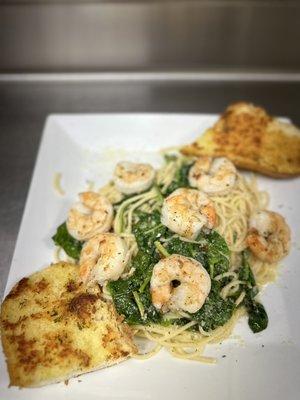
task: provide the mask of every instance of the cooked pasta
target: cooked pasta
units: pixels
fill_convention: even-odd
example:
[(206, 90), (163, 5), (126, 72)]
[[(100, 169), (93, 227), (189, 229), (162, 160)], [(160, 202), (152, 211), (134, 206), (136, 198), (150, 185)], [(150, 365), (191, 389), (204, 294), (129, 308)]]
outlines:
[[(234, 278), (221, 290), (221, 296), (225, 298), (238, 290), (242, 282), (238, 279), (235, 271), (241, 256), (241, 252), (247, 248), (246, 240), (248, 229), (248, 222), (251, 215), (257, 211), (266, 208), (269, 200), (267, 192), (259, 192), (256, 180), (254, 176), (248, 180), (239, 174), (234, 188), (227, 196), (210, 196), (215, 205), (219, 223), (216, 229), (225, 239), (231, 252), (230, 272), (223, 274), (222, 278), (230, 277)], [(202, 355), (206, 345), (220, 342), (229, 337), (237, 321), (246, 314), (245, 307), (237, 308), (230, 320), (224, 325), (209, 333), (200, 328), (197, 332), (189, 330), (197, 324), (194, 320), (181, 327), (175, 325), (166, 327), (158, 324), (144, 325), (134, 325), (135, 336), (148, 339), (155, 343), (155, 347), (149, 352), (145, 354), (139, 354), (137, 358), (148, 358), (156, 354), (161, 348), (165, 348), (173, 355), (180, 358), (190, 359), (208, 363), (213, 363), (216, 359)], [(124, 201), (118, 209), (114, 224), (114, 231), (118, 233), (124, 232), (125, 237), (130, 238), (132, 247), (137, 253), (137, 245), (132, 244), (135, 240), (132, 234), (132, 228), (134, 211), (138, 209), (149, 212), (158, 207), (160, 200), (155, 187), (149, 191)], [(172, 182), (176, 173), (186, 160), (182, 157), (177, 157), (172, 161), (168, 163), (158, 171), (156, 182), (162, 192), (165, 192)], [(258, 284), (263, 285), (273, 280), (276, 276), (277, 266), (263, 263), (252, 257), (251, 265)], [(100, 191), (111, 199), (120, 201), (122, 195), (116, 191), (115, 185), (111, 184)], [(242, 303), (246, 293), (242, 290), (235, 302), (236, 306)], [(181, 238), (185, 242), (197, 243), (197, 241)], [(220, 276), (214, 279), (219, 280)]]
[[(269, 200), (268, 194), (258, 190), (255, 176), (247, 178), (237, 172), (233, 188), (225, 194), (211, 193), (208, 200), (213, 204), (216, 215), (216, 225), (213, 231), (202, 229), (200, 235), (182, 235), (167, 228), (160, 217), (163, 205), (170, 193), (175, 193), (176, 189), (184, 187), (190, 188), (188, 178), (189, 168), (194, 161), (178, 154), (166, 156), (167, 161), (163, 167), (157, 171), (155, 183), (146, 191), (128, 196), (121, 193), (112, 181), (98, 191), (114, 204), (115, 214), (112, 231), (125, 241), (128, 251), (129, 262), (116, 282), (106, 282), (103, 287), (103, 297), (108, 301), (113, 301), (120, 314), (124, 314), (124, 304), (128, 302), (130, 311), (124, 316), (126, 321), (132, 325), (135, 337), (146, 339), (154, 343), (152, 350), (145, 352), (141, 351), (135, 358), (144, 359), (154, 356), (162, 347), (175, 357), (209, 363), (215, 363), (215, 359), (204, 354), (207, 345), (221, 342), (230, 336), (238, 320), (250, 312), (252, 307), (258, 307), (262, 314), (262, 327), (255, 326), (256, 320), (248, 323), (254, 333), (265, 328), (267, 324), (267, 317), (262, 305), (255, 300), (259, 287), (276, 279), (278, 264), (261, 261), (248, 251), (247, 237), (249, 230), (249, 221), (252, 215), (267, 208)], [(224, 261), (210, 262), (208, 270), (213, 288), (204, 305), (208, 309), (207, 302), (217, 289), (216, 297), (221, 305), (228, 307), (221, 316), (217, 322), (211, 322), (211, 315), (206, 315), (208, 322), (196, 313), (170, 310), (160, 315), (149, 299), (151, 295), (150, 286), (152, 266), (144, 277), (140, 271), (144, 259), (149, 260), (150, 254), (164, 258), (169, 257), (174, 242), (185, 257), (188, 251), (197, 252), (196, 256), (204, 262), (206, 257), (215, 257), (216, 245), (215, 241), (219, 241), (217, 257)], [(124, 284), (128, 291), (117, 292)], [(141, 279), (138, 287), (134, 279)], [(136, 312), (133, 317), (129, 312)], [(144, 251), (141, 256), (141, 245)], [(151, 235), (155, 233), (155, 241)], [(151, 318), (147, 320), (151, 312)]]

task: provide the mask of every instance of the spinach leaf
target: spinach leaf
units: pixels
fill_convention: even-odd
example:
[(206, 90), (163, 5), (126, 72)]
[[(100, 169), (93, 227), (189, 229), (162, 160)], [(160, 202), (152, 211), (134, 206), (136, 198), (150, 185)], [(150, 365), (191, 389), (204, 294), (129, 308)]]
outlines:
[[(230, 253), (227, 245), (224, 239), (214, 230), (207, 234), (201, 233), (197, 239), (197, 243), (192, 243), (183, 241), (176, 237), (171, 240), (167, 243), (166, 250), (171, 254), (179, 254), (196, 259), (208, 270), (212, 278), (217, 275), (228, 271), (229, 267), (229, 257)], [(232, 316), (235, 306), (234, 301), (230, 298), (225, 300), (220, 296), (221, 286), (221, 282), (212, 280), (212, 287), (210, 293), (201, 309), (190, 316), (197, 321), (204, 330), (209, 331), (225, 324)], [(177, 320), (172, 323), (180, 324), (184, 324), (185, 320)]]
[[(214, 276), (227, 271), (229, 267), (229, 250), (225, 241), (217, 232), (201, 233), (197, 239), (197, 243), (186, 242), (177, 237), (172, 237), (173, 233), (161, 224), (159, 211), (148, 213), (137, 211), (135, 215), (137, 221), (133, 226), (133, 231), (138, 244), (139, 252), (132, 262), (135, 271), (133, 275), (127, 279), (120, 279), (114, 282), (110, 282), (108, 286), (117, 310), (121, 314), (125, 317), (125, 321), (130, 324), (146, 324), (152, 322), (181, 325), (190, 321), (183, 318), (176, 319), (171, 321), (163, 321), (162, 317), (152, 304), (150, 290), (150, 281), (154, 265), (159, 261), (160, 257), (157, 247), (162, 237), (170, 239), (165, 245), (166, 252), (170, 254), (180, 254), (197, 260)], [(196, 313), (191, 315), (203, 328), (208, 331), (224, 324), (232, 315), (234, 308), (234, 303), (232, 299), (225, 300), (220, 296), (221, 282), (213, 281), (212, 289), (202, 308)]]
[(249, 263), (248, 260), (247, 253), (244, 251), (243, 250), (242, 257), (242, 262), (241, 266), (239, 270), (239, 279), (246, 282), (247, 283), (249, 288), (251, 287), (252, 288), (256, 286), (256, 284), (254, 276)]
[(202, 328), (206, 331), (213, 330), (220, 326), (224, 325), (231, 317), (233, 313), (235, 306), (234, 301), (229, 298), (225, 300), (220, 296), (220, 292), (221, 288), (220, 282), (213, 280), (211, 289), (210, 293), (201, 309), (195, 313), (190, 316), (197, 321)]
[(257, 333), (267, 328), (268, 324), (268, 316), (265, 309), (263, 305), (255, 300), (254, 299), (258, 292), (254, 276), (248, 261), (248, 254), (244, 251), (242, 255), (242, 264), (240, 268), (239, 275), (239, 279), (245, 281), (246, 285), (245, 289), (246, 295), (243, 302), (247, 310), (248, 316), (248, 324), (251, 330), (255, 333)]
[[(150, 322), (156, 322), (163, 323), (161, 315), (152, 304), (149, 283), (151, 278), (153, 267), (159, 259), (159, 255), (155, 250), (154, 242), (160, 237), (159, 234), (166, 236), (171, 233), (167, 231), (161, 232), (159, 227), (160, 223), (159, 214), (145, 214), (139, 214), (139, 221), (134, 227), (140, 250), (134, 259), (132, 265), (136, 268), (134, 273), (130, 278), (109, 283), (108, 287), (113, 298), (117, 311), (125, 317), (125, 321), (130, 324), (146, 324)], [(201, 234), (197, 241), (201, 243), (192, 243), (183, 241), (177, 237), (172, 238), (166, 245), (166, 250), (171, 254), (179, 254), (196, 259), (202, 263), (205, 268), (212, 270), (217, 274), (227, 271), (229, 264), (228, 260), (229, 250), (223, 238), (215, 232), (207, 234)], [(205, 331), (209, 331), (224, 324), (231, 318), (235, 305), (232, 299), (225, 300), (220, 296), (221, 286), (221, 282), (212, 281), (212, 289), (202, 308), (197, 313), (191, 314), (191, 317), (199, 323)], [(165, 323), (181, 325), (188, 322), (184, 319), (178, 319)], [(149, 223), (153, 231), (149, 231)]]
[(179, 254), (184, 256), (193, 258), (198, 261), (202, 263), (202, 264), (207, 270), (208, 266), (208, 261), (206, 252), (207, 246), (207, 242), (204, 240), (202, 244), (188, 242), (184, 241), (177, 237), (173, 237), (170, 241), (167, 242), (166, 249), (169, 254)]
[(198, 243), (192, 243), (183, 241), (177, 237), (174, 238), (167, 243), (166, 250), (171, 254), (179, 254), (196, 259), (197, 261), (201, 262), (210, 274), (211, 278), (217, 275), (228, 271), (229, 267), (229, 259), (230, 251), (224, 239), (215, 231), (212, 231), (207, 234), (201, 233), (196, 240)]
[(144, 212), (138, 211), (134, 214), (137, 220), (132, 229), (138, 245), (139, 251), (132, 262), (132, 266), (135, 270), (134, 274), (127, 279), (120, 279), (114, 282), (110, 282), (108, 286), (117, 310), (120, 314), (124, 315), (126, 322), (130, 324), (143, 324), (145, 323), (159, 321), (161, 318), (159, 313), (152, 304), (150, 292), (150, 282), (153, 267), (159, 260), (159, 255), (157, 251), (154, 242), (163, 236), (168, 235), (168, 229), (161, 224), (159, 211), (154, 211), (152, 214)]
[(80, 254), (83, 244), (83, 242), (79, 241), (71, 236), (68, 231), (66, 225), (65, 221), (64, 223), (60, 225), (57, 229), (56, 233), (52, 238), (55, 244), (63, 248), (67, 255), (75, 259), (75, 260), (79, 260)]
[[(151, 322), (159, 322), (161, 318), (160, 313), (156, 310), (151, 301), (150, 286), (149, 282), (152, 274), (153, 267), (159, 259), (157, 255), (139, 251), (135, 258), (132, 260), (132, 265), (135, 269), (134, 275), (126, 279), (121, 279), (109, 282), (108, 287), (111, 294), (118, 313), (124, 316), (127, 323), (132, 324), (145, 324)], [(141, 308), (145, 312), (141, 316)]]
[(249, 299), (246, 299), (245, 304), (247, 309), (248, 315), (248, 324), (253, 333), (257, 333), (267, 328), (268, 324), (268, 316), (264, 307), (261, 303), (258, 302), (253, 300), (249, 302)]
[(162, 224), (160, 219), (161, 217), (160, 212), (157, 210), (152, 213), (139, 212), (135, 213), (138, 218), (138, 222), (135, 223), (132, 230), (135, 236), (139, 249), (140, 250), (146, 253), (153, 254), (155, 250), (154, 242), (160, 238), (165, 237), (168, 231), (167, 227)]
[(191, 167), (191, 163), (184, 163), (176, 172), (175, 176), (173, 180), (166, 190), (164, 194), (167, 195), (171, 194), (173, 191), (179, 188), (184, 187), (190, 187), (188, 177), (189, 171)]
[(229, 263), (230, 253), (229, 249), (224, 238), (215, 231), (212, 231), (204, 237), (208, 241), (207, 250), (207, 255), (210, 272), (211, 277), (213, 277), (228, 271), (229, 267)]

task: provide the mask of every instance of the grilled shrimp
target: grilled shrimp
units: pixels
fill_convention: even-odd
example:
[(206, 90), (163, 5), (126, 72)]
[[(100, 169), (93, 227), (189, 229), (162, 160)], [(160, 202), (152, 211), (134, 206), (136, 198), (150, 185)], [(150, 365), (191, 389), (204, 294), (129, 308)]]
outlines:
[(209, 275), (201, 263), (191, 258), (176, 254), (174, 254), (159, 261), (154, 267), (150, 283), (150, 287), (152, 302), (156, 309), (164, 313), (170, 311), (184, 311), (194, 313), (202, 307), (211, 289), (211, 281)]
[(217, 219), (216, 212), (213, 204), (206, 194), (198, 190), (183, 188), (179, 188), (170, 194), (163, 202), (161, 218), (161, 223), (166, 226), (172, 231), (180, 235), (194, 240), (198, 235), (203, 227), (211, 229), (216, 225)]
[(87, 240), (97, 234), (109, 231), (111, 227), (113, 218), (113, 207), (106, 197), (94, 192), (88, 191), (79, 194), (80, 202), (74, 204), (69, 212), (66, 224), (69, 234), (78, 240)]
[(290, 247), (290, 229), (285, 220), (281, 215), (275, 212), (267, 211), (259, 211), (250, 218), (249, 230), (247, 238), (247, 244), (254, 255), (261, 260), (267, 262), (271, 263), (279, 261), (288, 254)]
[(150, 164), (136, 163), (125, 161), (118, 163), (114, 171), (114, 182), (117, 189), (121, 192), (128, 195), (130, 194), (137, 193), (147, 190), (153, 183), (155, 176), (155, 170)]
[(116, 280), (121, 276), (128, 261), (128, 250), (125, 241), (118, 235), (111, 233), (104, 233), (102, 234), (98, 234), (86, 242), (82, 249), (79, 262), (79, 275), (83, 282), (88, 283), (98, 282), (99, 284), (103, 285), (105, 281)]
[(189, 171), (189, 182), (191, 186), (203, 191), (208, 194), (213, 195), (224, 195), (228, 193), (233, 187), (235, 185), (237, 173), (236, 169), (234, 165), (229, 159), (222, 157), (213, 159), (210, 157), (199, 157)]

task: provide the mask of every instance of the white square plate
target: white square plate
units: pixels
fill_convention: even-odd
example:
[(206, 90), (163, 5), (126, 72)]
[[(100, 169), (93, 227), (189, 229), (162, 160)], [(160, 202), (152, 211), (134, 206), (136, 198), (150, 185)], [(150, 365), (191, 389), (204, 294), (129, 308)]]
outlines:
[[(27, 389), (7, 388), (9, 382), (3, 353), (0, 358), (0, 399), (32, 399), (55, 400), (66, 399), (169, 399), (250, 400), (300, 399), (300, 373), (300, 308), (299, 293), (300, 289), (299, 246), (300, 231), (299, 227), (300, 179), (276, 180), (259, 177), (260, 188), (268, 190), (271, 196), (270, 208), (283, 214), (292, 228), (293, 244), (291, 254), (284, 260), (278, 281), (264, 290), (262, 299), (269, 316), (269, 328), (256, 336), (250, 332), (245, 320), (239, 322), (231, 339), (220, 345), (209, 347), (205, 353), (219, 358), (217, 365), (206, 365), (195, 362), (175, 359), (163, 351), (148, 361), (133, 360), (70, 380), (69, 385), (57, 384), (38, 389)], [(68, 208), (78, 193), (86, 188), (87, 180), (95, 181), (99, 187), (110, 179), (115, 163), (122, 159), (143, 160), (158, 166), (162, 160), (157, 151), (161, 148), (188, 143), (214, 123), (217, 117), (210, 115), (123, 114), (100, 114), (96, 115), (55, 115), (48, 118), (42, 140), (6, 287), (6, 294), (19, 279), (49, 264), (53, 259), (53, 245), (51, 237), (60, 223), (65, 220)], [(62, 172), (62, 185), (66, 193), (63, 198), (54, 191), (52, 183), (55, 172)], [(237, 339), (237, 335), (244, 340)]]

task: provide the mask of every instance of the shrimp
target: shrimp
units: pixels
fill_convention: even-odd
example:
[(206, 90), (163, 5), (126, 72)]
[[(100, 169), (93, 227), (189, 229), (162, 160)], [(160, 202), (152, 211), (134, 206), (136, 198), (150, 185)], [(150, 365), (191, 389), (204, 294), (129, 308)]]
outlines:
[(106, 197), (95, 192), (88, 191), (79, 194), (80, 202), (74, 204), (69, 212), (66, 224), (69, 234), (78, 240), (87, 240), (97, 234), (109, 231), (111, 227), (113, 219), (113, 206)]
[(97, 282), (102, 285), (109, 280), (117, 280), (122, 274), (129, 259), (129, 255), (127, 246), (124, 240), (118, 235), (111, 233), (104, 233), (102, 234), (97, 234), (86, 242), (83, 247), (80, 255), (79, 266), (79, 273), (81, 280), (85, 283), (92, 283)]
[(259, 259), (266, 262), (271, 263), (279, 261), (288, 254), (290, 247), (290, 229), (283, 217), (279, 213), (264, 210), (258, 212), (250, 218), (250, 222), (249, 227), (250, 227), (246, 241), (253, 254)]
[(210, 195), (224, 195), (228, 193), (234, 187), (236, 180), (237, 173), (236, 169), (234, 165), (229, 159), (222, 157), (213, 159), (210, 157), (199, 157), (189, 171), (189, 182), (191, 186), (199, 189)]
[(201, 263), (191, 258), (176, 254), (174, 254), (161, 260), (154, 266), (150, 283), (150, 289), (153, 306), (163, 313), (170, 311), (184, 311), (194, 313), (198, 311), (203, 305), (211, 289), (211, 280), (208, 273)]
[(155, 170), (150, 164), (136, 163), (124, 161), (118, 163), (114, 171), (114, 182), (117, 189), (124, 194), (128, 194), (139, 193), (148, 189), (153, 183), (155, 176)]
[(197, 190), (184, 188), (179, 188), (174, 191), (164, 200), (161, 213), (161, 223), (166, 226), (172, 231), (180, 235), (194, 240), (198, 235), (203, 227), (211, 229), (216, 225), (217, 219), (215, 208), (212, 202), (205, 193)]

